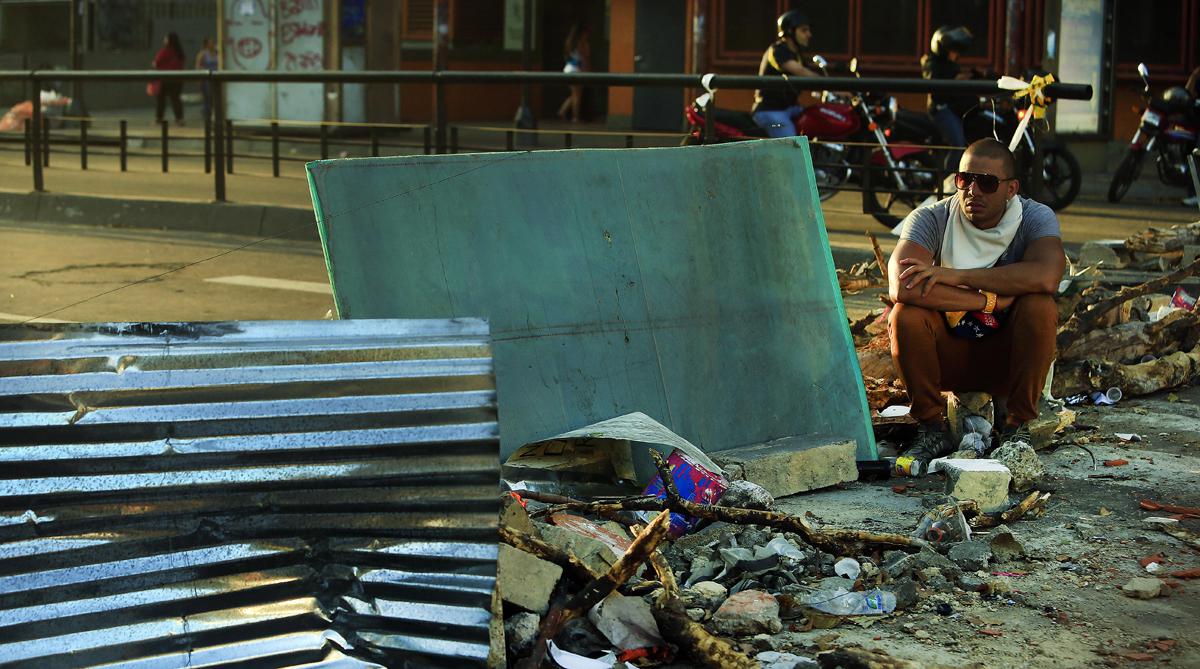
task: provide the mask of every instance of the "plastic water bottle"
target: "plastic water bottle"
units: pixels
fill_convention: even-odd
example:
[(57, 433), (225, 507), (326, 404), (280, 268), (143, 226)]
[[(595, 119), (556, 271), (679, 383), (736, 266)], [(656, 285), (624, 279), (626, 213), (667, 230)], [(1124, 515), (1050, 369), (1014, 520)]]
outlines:
[(805, 601), (806, 605), (818, 611), (828, 614), (842, 616), (865, 615), (880, 615), (891, 613), (896, 608), (896, 598), (894, 593), (875, 589), (863, 592), (850, 592), (841, 587), (834, 590), (821, 590), (807, 597)]

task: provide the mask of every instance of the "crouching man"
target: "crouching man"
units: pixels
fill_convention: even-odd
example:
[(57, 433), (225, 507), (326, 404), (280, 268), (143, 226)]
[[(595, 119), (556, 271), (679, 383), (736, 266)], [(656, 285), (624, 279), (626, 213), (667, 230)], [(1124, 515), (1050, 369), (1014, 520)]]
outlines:
[[(891, 354), (912, 401), (912, 414), (920, 423), (918, 435), (906, 454), (924, 462), (956, 450), (950, 442), (943, 391), (983, 391), (997, 398), (999, 442), (1029, 439), (1025, 424), (1038, 416), (1037, 404), (1055, 349), (1057, 310), (1052, 297), (1064, 272), (1065, 261), (1058, 220), (1049, 207), (1018, 195), (1013, 154), (995, 139), (984, 139), (971, 144), (961, 157), (954, 196), (916, 209), (904, 220), (899, 242), (889, 260), (889, 290), (895, 304), (889, 319)], [(1007, 417), (1001, 418), (999, 409), (1006, 399)]]

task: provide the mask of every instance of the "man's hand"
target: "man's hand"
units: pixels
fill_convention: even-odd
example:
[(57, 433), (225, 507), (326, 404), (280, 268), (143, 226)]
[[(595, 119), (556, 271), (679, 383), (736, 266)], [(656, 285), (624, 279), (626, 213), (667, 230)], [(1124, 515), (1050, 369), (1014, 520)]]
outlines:
[(900, 259), (898, 264), (905, 268), (898, 278), (905, 286), (906, 290), (913, 290), (920, 286), (920, 297), (926, 297), (934, 286), (939, 284), (953, 286), (959, 286), (962, 282), (954, 269), (935, 265), (921, 259), (908, 257)]

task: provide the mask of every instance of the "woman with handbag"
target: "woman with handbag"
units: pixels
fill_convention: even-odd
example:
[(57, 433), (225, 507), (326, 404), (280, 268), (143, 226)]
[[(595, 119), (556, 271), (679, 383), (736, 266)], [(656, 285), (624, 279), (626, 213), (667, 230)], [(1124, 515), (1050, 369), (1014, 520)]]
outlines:
[[(182, 87), (182, 82), (176, 81), (160, 81), (156, 80), (149, 83), (147, 87), (147, 93), (156, 99), (155, 123), (162, 123), (166, 100), (170, 100), (176, 123), (183, 126), (183, 109), (181, 97)], [(151, 63), (156, 70), (182, 70), (185, 62), (184, 52), (177, 34), (172, 32), (164, 36), (163, 44)]]

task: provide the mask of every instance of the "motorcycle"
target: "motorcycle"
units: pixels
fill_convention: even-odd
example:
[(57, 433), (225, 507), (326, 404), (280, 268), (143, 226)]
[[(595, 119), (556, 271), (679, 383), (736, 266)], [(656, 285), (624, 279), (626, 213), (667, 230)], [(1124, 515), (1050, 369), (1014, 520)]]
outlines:
[(1107, 194), (1108, 202), (1119, 202), (1139, 177), (1146, 156), (1153, 151), (1157, 151), (1155, 162), (1160, 180), (1167, 185), (1186, 187), (1190, 178), (1186, 161), (1188, 153), (1196, 146), (1197, 134), (1200, 130), (1200, 103), (1184, 88), (1179, 86), (1168, 88), (1158, 99), (1151, 97), (1148, 67), (1140, 62), (1137, 69), (1144, 83), (1143, 97), (1146, 104), (1142, 111), (1140, 124), (1131, 141), (1126, 154), (1116, 169)]
[[(856, 176), (855, 166), (865, 163), (876, 168), (888, 166), (887, 179), (896, 181), (901, 192), (908, 189), (899, 170), (909, 169), (914, 162), (928, 163), (933, 160), (924, 146), (890, 147), (883, 131), (892, 121), (897, 105), (894, 97), (857, 94), (845, 96), (824, 91), (819, 103), (807, 106), (795, 120), (795, 133), (817, 139), (810, 146), (820, 201), (828, 200), (846, 183)], [(755, 123), (750, 113), (717, 109), (712, 110), (715, 136), (718, 142), (741, 141), (768, 137), (767, 133)], [(710, 93), (705, 93), (684, 109), (690, 131), (682, 143), (688, 145), (704, 143), (707, 110), (712, 99)], [(812, 63), (828, 77), (828, 63), (822, 56), (813, 56)], [(873, 208), (886, 214), (889, 204), (879, 204), (876, 193), (872, 193)], [(857, 59), (851, 59), (850, 70), (858, 76)], [(865, 143), (874, 143), (883, 149), (866, 150)], [(892, 226), (889, 217), (879, 219)], [(914, 154), (923, 154), (924, 158), (917, 158)]]
[[(1078, 160), (1062, 142), (1050, 134), (1036, 131), (1031, 124), (1026, 124), (1014, 151), (1021, 193), (1048, 206), (1057, 211), (1071, 204), (1077, 197), (1081, 188), (1082, 174)], [(964, 133), (968, 144), (983, 138), (992, 137), (1009, 146), (1013, 145), (1012, 139), (1028, 109), (1017, 104), (1009, 97), (992, 98), (982, 97), (979, 104), (964, 116)], [(941, 137), (928, 114), (901, 110), (892, 129), (892, 138), (926, 144), (942, 144)], [(1041, 158), (1041, 187), (1034, 192), (1033, 167), (1040, 143)]]

